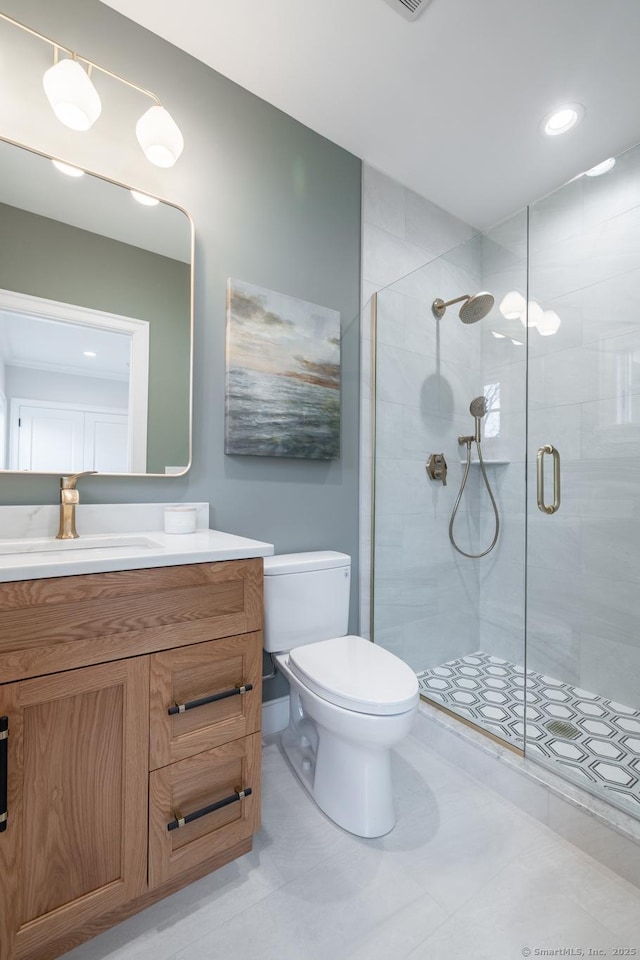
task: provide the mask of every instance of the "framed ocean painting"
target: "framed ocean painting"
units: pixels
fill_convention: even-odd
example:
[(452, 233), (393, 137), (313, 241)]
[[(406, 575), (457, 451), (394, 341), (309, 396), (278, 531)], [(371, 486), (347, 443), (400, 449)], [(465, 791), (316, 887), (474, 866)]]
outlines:
[(225, 418), (225, 453), (232, 454), (331, 460), (340, 458), (340, 316), (337, 311), (231, 278), (228, 282), (227, 315)]

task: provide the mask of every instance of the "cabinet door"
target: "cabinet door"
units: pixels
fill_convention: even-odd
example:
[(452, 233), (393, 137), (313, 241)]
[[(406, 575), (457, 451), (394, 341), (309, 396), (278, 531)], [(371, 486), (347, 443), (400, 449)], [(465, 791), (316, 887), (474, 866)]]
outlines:
[[(149, 885), (153, 888), (210, 859), (248, 838), (260, 828), (260, 777), (261, 743), (260, 733), (231, 742), (150, 773), (149, 818)], [(249, 789), (250, 793), (243, 798), (240, 793)]]
[(198, 644), (151, 655), (150, 702), (151, 724), (150, 755), (150, 769), (155, 769), (231, 740), (239, 739), (260, 729), (261, 715), (262, 633), (253, 633)]
[(8, 799), (6, 829), (0, 837), (0, 956), (6, 960), (17, 954), (27, 958), (46, 942), (53, 940), (139, 895), (146, 888), (146, 851), (148, 724), (148, 658), (142, 657), (0, 686), (0, 716), (8, 717)]

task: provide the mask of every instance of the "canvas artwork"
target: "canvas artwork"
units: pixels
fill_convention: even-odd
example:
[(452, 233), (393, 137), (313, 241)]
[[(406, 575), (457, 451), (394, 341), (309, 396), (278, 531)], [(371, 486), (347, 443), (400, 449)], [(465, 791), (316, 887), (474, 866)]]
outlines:
[(241, 281), (229, 280), (227, 308), (227, 342), (225, 452), (232, 454), (338, 460), (340, 449), (340, 315), (337, 311)]

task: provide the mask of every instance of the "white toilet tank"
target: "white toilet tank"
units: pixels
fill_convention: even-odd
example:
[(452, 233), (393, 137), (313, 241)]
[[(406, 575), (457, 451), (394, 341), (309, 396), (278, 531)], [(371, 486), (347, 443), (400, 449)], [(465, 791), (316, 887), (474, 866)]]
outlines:
[(288, 651), (302, 645), (346, 635), (348, 627), (351, 559), (348, 555), (332, 551), (318, 551), (264, 557), (264, 649), (272, 653)]

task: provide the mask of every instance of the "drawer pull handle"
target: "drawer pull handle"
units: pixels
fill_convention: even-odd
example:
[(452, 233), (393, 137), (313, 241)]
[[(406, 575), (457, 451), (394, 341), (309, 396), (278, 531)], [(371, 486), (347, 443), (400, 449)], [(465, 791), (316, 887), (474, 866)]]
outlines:
[(233, 803), (244, 799), (252, 794), (252, 788), (248, 787), (241, 790), (238, 790), (231, 795), (219, 801), (215, 802), (192, 813), (184, 816), (178, 813), (174, 819), (166, 825), (169, 832), (181, 828), (198, 819)]
[(8, 812), (8, 739), (9, 734), (8, 729), (9, 724), (7, 715), (0, 717), (0, 832), (4, 832), (7, 828)]
[(181, 714), (191, 709), (237, 695), (243, 695), (253, 689), (253, 685), (249, 683), (247, 684), (236, 685), (233, 689), (228, 690), (202, 698), (184, 703), (178, 703), (168, 708), (168, 714), (171, 715)]

